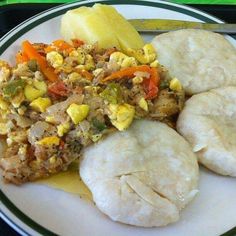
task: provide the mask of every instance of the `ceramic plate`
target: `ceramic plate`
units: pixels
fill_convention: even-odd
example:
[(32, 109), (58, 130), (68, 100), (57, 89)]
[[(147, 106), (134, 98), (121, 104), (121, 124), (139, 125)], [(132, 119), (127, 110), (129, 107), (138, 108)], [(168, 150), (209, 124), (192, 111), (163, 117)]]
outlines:
[[(219, 235), (224, 233), (236, 226), (236, 183), (234, 178), (218, 176), (209, 172), (205, 169), (201, 169), (200, 183), (199, 186), (200, 192), (193, 202), (183, 210), (180, 221), (167, 227), (157, 228), (145, 228), (135, 227), (113, 222), (103, 214), (92, 204), (79, 198), (78, 196), (37, 184), (26, 184), (19, 187), (11, 185), (7, 185), (1, 182), (0, 203), (1, 217), (15, 229), (23, 235), (43, 235), (98, 236), (110, 235), (115, 236), (151, 236), (155, 235), (170, 236), (176, 235), (207, 236)], [(43, 42), (48, 43), (60, 37), (59, 29), (61, 16), (68, 10), (83, 5), (92, 6), (95, 1), (81, 1), (76, 3), (61, 6), (51, 9), (33, 17), (18, 26), (3, 37), (0, 42), (0, 57), (9, 61), (13, 62), (15, 52), (20, 48), (20, 44), (23, 40), (27, 39), (33, 42)], [(134, 1), (136, 0), (124, 1), (112, 0), (110, 1), (99, 1), (100, 3), (111, 4), (121, 13), (127, 18), (155, 18), (187, 20), (211, 22), (221, 22), (213, 17), (194, 9), (162, 1)], [(227, 37), (235, 46), (236, 44), (233, 38)], [(151, 36), (145, 39), (150, 40)], [(228, 235), (233, 234), (232, 231)]]

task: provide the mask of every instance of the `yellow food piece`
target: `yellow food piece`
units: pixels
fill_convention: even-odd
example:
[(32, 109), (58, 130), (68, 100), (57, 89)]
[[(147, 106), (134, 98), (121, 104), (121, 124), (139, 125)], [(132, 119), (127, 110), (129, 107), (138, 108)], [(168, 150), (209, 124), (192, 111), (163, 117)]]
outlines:
[(31, 102), (30, 105), (31, 106), (33, 110), (40, 112), (45, 112), (47, 108), (48, 107), (52, 105), (50, 104), (52, 104), (50, 99), (48, 98), (44, 98), (40, 97), (36, 99)]
[(74, 124), (77, 124), (82, 121), (86, 118), (89, 112), (89, 106), (85, 104), (79, 105), (74, 103), (70, 105), (67, 110), (67, 113), (70, 117)]
[(113, 34), (113, 30), (109, 23), (105, 19), (95, 12), (93, 8), (85, 7), (81, 7), (76, 9), (67, 11), (65, 15), (63, 15), (61, 22), (61, 34), (66, 41), (70, 42), (71, 39), (75, 39), (77, 38), (87, 43), (91, 44), (98, 43), (99, 48), (106, 48), (115, 47), (120, 48), (119, 42)]
[(57, 157), (56, 156), (52, 156), (49, 160), (50, 165), (51, 164), (54, 164), (56, 161)]
[[(108, 5), (96, 4), (93, 7), (96, 13), (100, 14), (101, 18), (105, 18), (106, 25), (107, 25), (109, 22), (113, 30), (114, 37), (116, 37), (120, 45), (120, 47), (124, 52), (128, 48), (133, 48), (135, 49), (142, 48), (144, 44), (144, 42), (142, 38), (132, 25), (120, 14), (118, 13), (114, 7)], [(106, 31), (106, 27), (105, 25), (104, 28)]]
[(26, 85), (24, 89), (24, 93), (25, 97), (28, 101), (32, 101), (39, 97), (43, 96), (47, 91), (47, 86), (45, 82), (43, 81), (33, 81), (33, 83), (31, 84)]
[(111, 6), (99, 4), (96, 4), (92, 7), (82, 7), (72, 10), (66, 12), (61, 21), (61, 33), (65, 40), (69, 41), (74, 38), (78, 38), (84, 41), (89, 44), (98, 43), (99, 48), (108, 48), (115, 47), (124, 51), (128, 48), (133, 48), (137, 49), (142, 47), (144, 43), (142, 38), (130, 23)]
[(69, 56), (74, 57), (78, 58), (77, 59), (78, 64), (81, 65), (79, 64), (84, 64), (85, 62), (85, 55), (86, 55), (85, 51), (81, 48), (79, 47), (75, 52), (75, 50), (70, 53)]
[(14, 108), (19, 108), (21, 104), (25, 99), (24, 93), (22, 92), (19, 93), (11, 99), (11, 102)]
[(0, 135), (6, 135), (8, 133), (8, 129), (6, 123), (0, 123)]
[(0, 99), (0, 109), (3, 110), (7, 110), (9, 106), (9, 105), (1, 96)]
[(72, 83), (77, 81), (81, 79), (82, 77), (79, 73), (75, 72), (73, 72), (69, 74), (68, 77), (67, 81)]
[(49, 136), (51, 137), (46, 137), (36, 142), (38, 144), (44, 146), (50, 146), (54, 145), (58, 146), (60, 143), (60, 139), (56, 136)]
[(97, 76), (105, 70), (102, 68), (98, 68), (96, 69), (92, 72), (95, 77)]
[(78, 68), (84, 70), (88, 70), (86, 71), (90, 70), (95, 69), (95, 64), (92, 56), (88, 54), (85, 56), (85, 60), (84, 65), (79, 65), (75, 68)]
[(159, 63), (159, 61), (158, 60), (154, 60), (151, 64), (150, 62), (150, 67), (158, 67)]
[(137, 62), (135, 58), (134, 57), (130, 57), (121, 52), (115, 52), (110, 55), (110, 61), (116, 62), (121, 68), (131, 67), (132, 66), (136, 66), (137, 64)]
[(11, 72), (10, 66), (9, 65), (6, 61), (0, 60), (0, 74), (1, 74), (0, 78), (0, 82), (5, 82), (9, 79)]
[(23, 106), (19, 107), (17, 110), (18, 114), (23, 116), (25, 113), (27, 109), (27, 107)]
[(50, 51), (52, 52), (47, 53), (46, 57), (47, 61), (51, 64), (52, 67), (56, 68), (62, 66), (64, 59), (63, 61), (63, 56), (59, 53), (55, 51)]
[(135, 109), (134, 107), (126, 103), (121, 105), (117, 104), (110, 104), (109, 107), (110, 112), (111, 112), (109, 116), (110, 119), (112, 124), (120, 131), (122, 131), (128, 128), (132, 122), (135, 114)]
[(136, 50), (132, 48), (128, 48), (126, 52), (129, 56), (132, 56), (138, 60), (141, 64), (145, 64), (152, 63), (156, 58), (156, 53), (154, 47), (150, 44), (145, 44), (142, 49), (140, 49)]
[(169, 88), (174, 91), (177, 91), (178, 92), (182, 90), (182, 86), (180, 82), (177, 78), (173, 78), (170, 82)]
[(9, 133), (9, 131), (15, 126), (11, 127), (11, 124), (8, 123), (7, 126), (8, 126), (8, 138), (6, 140), (8, 146), (14, 145), (16, 143), (22, 144), (23, 143), (27, 140), (27, 132), (26, 134), (25, 130), (18, 131), (11, 133)]
[(148, 105), (146, 100), (142, 97), (139, 101), (138, 105), (143, 109), (143, 110), (148, 111)]
[(139, 76), (135, 76), (132, 80), (133, 84), (139, 84), (143, 82), (143, 78)]
[(21, 155), (26, 156), (27, 152), (27, 144), (25, 144), (21, 146), (20, 147), (18, 151), (18, 155)]
[(46, 116), (45, 121), (52, 124), (55, 124), (56, 122), (55, 118), (52, 116)]
[(102, 138), (102, 134), (95, 134), (91, 136), (91, 138), (93, 142), (96, 142)]
[(59, 137), (61, 137), (69, 131), (70, 126), (69, 122), (66, 122), (66, 123), (58, 125), (57, 128), (57, 133)]

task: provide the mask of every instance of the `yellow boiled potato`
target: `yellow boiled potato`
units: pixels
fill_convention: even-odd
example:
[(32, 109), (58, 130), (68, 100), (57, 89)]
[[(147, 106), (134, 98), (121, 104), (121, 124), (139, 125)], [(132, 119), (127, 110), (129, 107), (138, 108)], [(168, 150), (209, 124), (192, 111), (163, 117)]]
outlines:
[(114, 36), (112, 28), (110, 24), (103, 18), (99, 14), (95, 12), (93, 8), (85, 7), (80, 7), (80, 8), (73, 10), (68, 11), (62, 18), (61, 25), (61, 33), (65, 40), (69, 41), (74, 38), (82, 40), (89, 44), (99, 43), (98, 44), (100, 48), (106, 48), (115, 47), (120, 48), (119, 42)]

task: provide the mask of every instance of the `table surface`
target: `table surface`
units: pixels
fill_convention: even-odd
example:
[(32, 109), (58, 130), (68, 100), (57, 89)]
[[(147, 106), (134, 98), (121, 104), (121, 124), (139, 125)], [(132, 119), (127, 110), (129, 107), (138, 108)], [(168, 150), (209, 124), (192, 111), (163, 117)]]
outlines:
[[(4, 35), (5, 33), (18, 24), (29, 17), (42, 11), (54, 6), (58, 5), (58, 2), (67, 2), (64, 0), (56, 0), (57, 4), (52, 4), (53, 0), (43, 2), (51, 2), (51, 4), (37, 4), (37, 8), (35, 4), (25, 5), (24, 4), (18, 5), (12, 5), (1, 7), (0, 12), (0, 37)], [(209, 5), (202, 5), (193, 5), (194, 7), (209, 13), (228, 22), (236, 23), (236, 6), (230, 6), (224, 5), (220, 6), (216, 5), (215, 6)], [(16, 232), (10, 227), (0, 218), (0, 236), (21, 236)], [(17, 12), (18, 11), (27, 11), (27, 6), (29, 11), (25, 14), (20, 13), (21, 17), (15, 17), (18, 19), (13, 20), (8, 24), (4, 24), (8, 21), (4, 20), (4, 16), (8, 20), (7, 13), (11, 14), (13, 10)], [(199, 1), (189, 0), (184, 1), (178, 0), (177, 0), (171, 2), (186, 2), (191, 3), (195, 2), (201, 3), (214, 2), (227, 4), (228, 3), (232, 3), (236, 4), (236, 0), (227, 0), (221, 1), (213, 0), (214, 1), (201, 0)], [(36, 2), (34, 1), (26, 1), (0, 1), (1, 2), (12, 2), (10, 3), (17, 2)], [(1, 11), (2, 8), (5, 11)]]

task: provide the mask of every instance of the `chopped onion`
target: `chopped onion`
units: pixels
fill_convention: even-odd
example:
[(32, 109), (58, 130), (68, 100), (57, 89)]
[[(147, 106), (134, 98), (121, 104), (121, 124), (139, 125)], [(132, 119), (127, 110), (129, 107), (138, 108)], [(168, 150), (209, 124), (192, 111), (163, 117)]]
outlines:
[(150, 77), (150, 73), (146, 72), (138, 71), (134, 73), (135, 76), (145, 78), (149, 78)]

